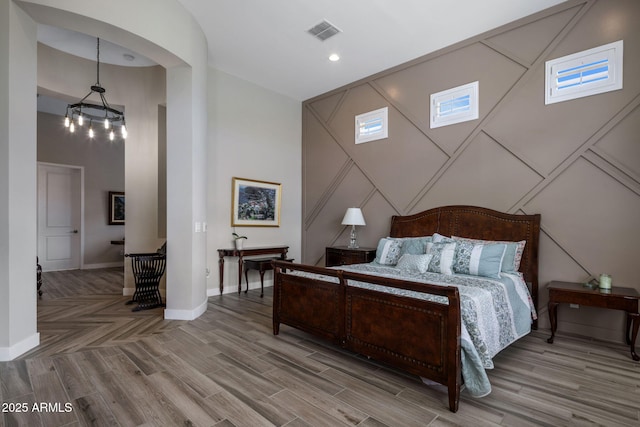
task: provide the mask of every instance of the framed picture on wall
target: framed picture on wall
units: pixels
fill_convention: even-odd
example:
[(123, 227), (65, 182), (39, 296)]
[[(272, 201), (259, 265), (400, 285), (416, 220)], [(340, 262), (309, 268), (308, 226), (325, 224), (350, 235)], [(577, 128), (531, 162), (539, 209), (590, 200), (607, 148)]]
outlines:
[(109, 218), (108, 225), (125, 225), (125, 192), (115, 192), (109, 191), (109, 207), (108, 218)]
[(232, 199), (231, 222), (231, 226), (249, 226), (278, 227), (280, 223), (281, 189), (282, 184), (234, 177), (232, 180)]

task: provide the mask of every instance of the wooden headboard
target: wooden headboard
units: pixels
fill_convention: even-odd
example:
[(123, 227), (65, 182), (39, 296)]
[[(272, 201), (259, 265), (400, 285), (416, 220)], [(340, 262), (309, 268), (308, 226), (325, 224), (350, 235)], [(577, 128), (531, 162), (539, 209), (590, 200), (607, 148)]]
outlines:
[(403, 216), (392, 216), (391, 222), (390, 237), (411, 237), (426, 236), (438, 233), (447, 236), (457, 236), (477, 239), (507, 241), (518, 241), (527, 240), (520, 266), (520, 270), (530, 287), (534, 305), (538, 310), (538, 257), (540, 222), (540, 214), (530, 215), (509, 214), (481, 207), (454, 205), (430, 209), (413, 215)]

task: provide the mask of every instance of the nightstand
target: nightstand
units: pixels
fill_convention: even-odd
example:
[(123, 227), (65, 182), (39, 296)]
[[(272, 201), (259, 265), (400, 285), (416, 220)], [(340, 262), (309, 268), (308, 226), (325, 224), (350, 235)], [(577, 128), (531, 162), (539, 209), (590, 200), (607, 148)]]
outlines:
[(579, 283), (552, 281), (547, 286), (549, 293), (548, 311), (551, 325), (551, 336), (546, 342), (553, 343), (557, 326), (557, 307), (559, 303), (575, 304), (602, 308), (622, 310), (626, 312), (627, 319), (625, 331), (626, 342), (630, 347), (632, 360), (639, 361), (640, 357), (635, 351), (635, 345), (640, 325), (640, 314), (638, 314), (640, 295), (635, 288), (612, 287), (609, 291), (588, 288)]
[(327, 267), (361, 263), (368, 263), (374, 261), (376, 254), (376, 248), (369, 248), (363, 247), (352, 249), (345, 246), (326, 247), (325, 264)]

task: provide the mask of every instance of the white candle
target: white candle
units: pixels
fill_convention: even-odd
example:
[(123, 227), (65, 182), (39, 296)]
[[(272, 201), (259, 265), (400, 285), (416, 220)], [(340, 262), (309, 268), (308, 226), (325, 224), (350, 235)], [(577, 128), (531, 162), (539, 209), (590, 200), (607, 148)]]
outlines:
[(611, 276), (607, 274), (601, 274), (600, 276), (599, 283), (599, 287), (602, 289), (611, 289)]

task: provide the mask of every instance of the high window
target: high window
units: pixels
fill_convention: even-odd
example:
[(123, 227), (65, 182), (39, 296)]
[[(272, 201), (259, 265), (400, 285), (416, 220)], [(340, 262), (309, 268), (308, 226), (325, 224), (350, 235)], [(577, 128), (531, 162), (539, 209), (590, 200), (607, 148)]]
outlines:
[(546, 62), (545, 89), (545, 104), (550, 104), (588, 96), (615, 90), (622, 89), (623, 81), (622, 68), (623, 58), (623, 40), (552, 60)]
[(479, 81), (467, 84), (433, 94), (430, 96), (430, 127), (434, 128), (477, 119), (479, 116), (478, 99), (479, 93)]

